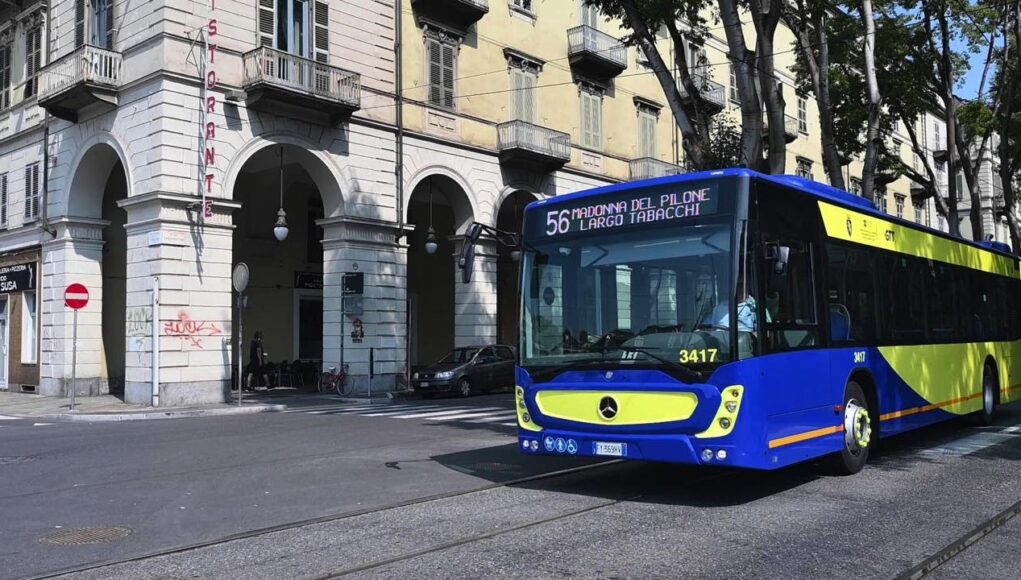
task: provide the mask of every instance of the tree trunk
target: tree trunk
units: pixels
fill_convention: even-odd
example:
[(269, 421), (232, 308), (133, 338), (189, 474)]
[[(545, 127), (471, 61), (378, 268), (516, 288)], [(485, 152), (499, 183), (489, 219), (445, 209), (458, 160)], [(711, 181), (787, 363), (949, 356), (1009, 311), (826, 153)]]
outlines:
[(763, 129), (762, 110), (758, 93), (755, 86), (755, 73), (752, 56), (748, 50), (744, 38), (737, 0), (719, 0), (720, 17), (724, 25), (729, 51), (728, 57), (734, 67), (740, 103), (742, 122), (742, 162), (748, 167), (760, 169), (762, 164), (762, 135)]
[[(949, 220), (955, 225), (959, 224), (958, 214), (958, 196), (956, 178), (958, 168), (956, 150), (956, 121), (956, 105), (953, 93), (953, 71), (951, 62), (950, 41), (946, 15), (942, 5), (934, 13), (941, 32), (940, 66), (941, 98), (944, 102), (945, 112), (945, 122), (947, 131), (946, 148), (947, 163)], [(925, 4), (926, 11), (930, 10), (929, 3)], [(973, 239), (976, 233), (973, 229)], [(959, 225), (957, 228), (959, 236)]]
[[(828, 16), (826, 10), (810, 9), (802, 1), (796, 8), (784, 13), (784, 19), (789, 27), (795, 34), (798, 47), (807, 65), (818, 107), (819, 112), (823, 165), (831, 185), (839, 189), (846, 190), (840, 158), (836, 145), (834, 126), (834, 118), (830, 90), (829, 71), (830, 63), (827, 32)], [(812, 41), (812, 28), (816, 34), (816, 41)], [(818, 57), (813, 49), (818, 49)]]
[(705, 143), (683, 106), (681, 96), (668, 67), (656, 47), (654, 32), (649, 30), (633, 0), (623, 0), (622, 5), (637, 42), (647, 59), (660, 85), (683, 138), (683, 146), (690, 163), (697, 169), (709, 169), (705, 164)]
[(750, 3), (749, 8), (756, 34), (756, 68), (768, 122), (768, 141), (767, 164), (769, 173), (778, 175), (785, 173), (786, 155), (785, 118), (785, 103), (775, 76), (773, 55), (775, 30), (779, 22), (781, 0), (757, 0)]
[(861, 0), (861, 11), (865, 34), (865, 47), (864, 51), (865, 71), (868, 93), (869, 106), (864, 164), (862, 177), (863, 187), (863, 193), (869, 200), (874, 199), (875, 189), (875, 175), (878, 165), (878, 150), (881, 145), (880, 125), (880, 119), (882, 103), (876, 75), (875, 54), (875, 24), (873, 16), (871, 0)]

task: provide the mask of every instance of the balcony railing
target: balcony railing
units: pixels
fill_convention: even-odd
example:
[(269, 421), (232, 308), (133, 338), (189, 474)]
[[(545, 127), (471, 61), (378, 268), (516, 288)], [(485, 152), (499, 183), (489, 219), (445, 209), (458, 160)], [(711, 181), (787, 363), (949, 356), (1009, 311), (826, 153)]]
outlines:
[(621, 41), (590, 26), (584, 25), (568, 29), (568, 54), (574, 64), (584, 63), (588, 60), (593, 61), (589, 64), (602, 68), (604, 73), (614, 76), (627, 68), (627, 49)]
[(631, 180), (637, 180), (653, 178), (679, 174), (683, 172), (683, 168), (677, 165), (649, 157), (634, 159), (629, 162), (630, 176)]
[(521, 151), (529, 153), (533, 156), (543, 158), (563, 164), (569, 161), (571, 157), (571, 146), (570, 135), (547, 128), (522, 121), (516, 120), (497, 125), (498, 150), (503, 154), (514, 151)]
[[(798, 119), (790, 115), (784, 114), (784, 134), (787, 142), (791, 142), (796, 139), (799, 133), (798, 126)], [(768, 123), (768, 119), (764, 114), (763, 119), (763, 132), (768, 134), (769, 127)]]
[(306, 58), (266, 47), (261, 47), (244, 54), (243, 59), (244, 72), (243, 83), (246, 89), (259, 85), (263, 85), (337, 103), (352, 109), (360, 108), (361, 87), (359, 74), (325, 64)]
[(92, 46), (86, 45), (72, 53), (61, 58), (42, 69), (39, 78), (39, 101), (45, 101), (77, 85), (90, 85), (115, 89), (120, 86), (123, 58), (120, 53)]
[[(726, 104), (726, 88), (721, 84), (713, 81), (700, 74), (692, 74), (692, 80), (696, 87), (699, 91), (704, 102), (717, 110), (722, 110)], [(679, 85), (680, 93), (682, 98), (688, 98), (687, 92), (683, 85)]]

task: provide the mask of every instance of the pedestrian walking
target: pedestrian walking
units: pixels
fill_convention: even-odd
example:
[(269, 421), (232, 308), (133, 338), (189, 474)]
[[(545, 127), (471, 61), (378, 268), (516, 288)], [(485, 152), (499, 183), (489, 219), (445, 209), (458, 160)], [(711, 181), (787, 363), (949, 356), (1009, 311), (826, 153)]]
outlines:
[(246, 371), (246, 385), (245, 390), (254, 392), (253, 379), (255, 375), (261, 375), (264, 383), (267, 389), (271, 388), (268, 375), (266, 369), (266, 354), (263, 348), (262, 341), (262, 331), (255, 331), (250, 347), (249, 356), (249, 362)]

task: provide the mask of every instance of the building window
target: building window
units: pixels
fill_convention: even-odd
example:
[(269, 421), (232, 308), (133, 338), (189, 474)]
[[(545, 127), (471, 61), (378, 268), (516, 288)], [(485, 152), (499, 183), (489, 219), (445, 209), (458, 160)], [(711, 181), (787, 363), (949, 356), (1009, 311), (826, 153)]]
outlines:
[(456, 42), (450, 35), (440, 33), (435, 35), (431, 34), (426, 38), (427, 61), (428, 65), (429, 104), (448, 109), (454, 109), (455, 80), (457, 47)]
[(602, 95), (600, 91), (591, 90), (584, 87), (580, 90), (581, 108), (582, 146), (599, 150), (602, 146)]
[(945, 227), (944, 217), (940, 213), (937, 217), (937, 224), (938, 228), (940, 231), (944, 231)]
[(931, 214), (930, 207), (927, 203), (924, 208), (924, 212), (925, 226), (927, 227), (931, 227)]
[(520, 11), (528, 13), (530, 15), (534, 14), (533, 7), (533, 0), (511, 0), (510, 4), (512, 8), (516, 9)]
[(885, 191), (875, 191), (874, 195), (879, 204), (879, 209), (884, 213), (888, 213), (888, 203)]
[(0, 227), (6, 228), (8, 224), (9, 209), (8, 178), (8, 173), (0, 174)]
[(896, 217), (903, 219), (904, 215), (905, 196), (901, 195), (895, 195)]
[(26, 166), (25, 171), (25, 202), (24, 217), (26, 222), (33, 221), (38, 218), (39, 214), (40, 196), (40, 181), (39, 162)]
[[(93, 46), (109, 49), (113, 48), (112, 38), (113, 24), (113, 4), (112, 0), (91, 0), (91, 6), (89, 28), (89, 43)], [(84, 3), (86, 0), (76, 0), (80, 3)]]
[(729, 79), (729, 99), (732, 104), (739, 105), (740, 99), (737, 84), (737, 76), (735, 67), (732, 63), (729, 70), (730, 72)]
[(36, 363), (37, 355), (36, 341), (37, 331), (37, 316), (36, 291), (25, 291), (21, 293), (22, 301), (22, 330), (21, 363), (32, 364)]
[(892, 143), (893, 143), (893, 149), (892, 153), (897, 160), (900, 160), (902, 155), (902, 143), (899, 139), (894, 139)]
[(537, 81), (537, 74), (536, 70), (525, 65), (519, 68), (515, 67), (511, 68), (511, 112), (512, 120), (519, 120), (534, 124), (536, 116), (536, 100), (535, 96)]
[(653, 158), (657, 157), (656, 144), (656, 130), (658, 119), (658, 112), (650, 108), (640, 106), (638, 109), (638, 158), (644, 158), (646, 157)]
[(923, 220), (922, 218), (924, 209), (922, 203), (913, 203), (914, 211), (914, 220), (916, 224), (922, 224)]
[(955, 175), (956, 191), (956, 197), (958, 201), (962, 201), (964, 196), (964, 192), (966, 187), (965, 181), (963, 175), (960, 171)]
[(797, 101), (797, 109), (798, 129), (799, 133), (806, 135), (808, 134), (807, 103), (807, 99), (798, 96)]
[(861, 196), (863, 191), (862, 188), (862, 183), (860, 179), (854, 178), (850, 178), (850, 192), (857, 196)]
[(37, 93), (37, 81), (36, 77), (41, 65), (41, 42), (42, 26), (36, 26), (26, 31), (25, 36), (26, 41), (25, 48), (26, 59), (25, 66), (25, 75), (24, 92), (26, 98), (33, 96)]
[[(0, 47), (0, 110), (7, 109), (11, 104), (11, 87), (12, 83), (11, 74), (11, 61), (12, 47), (10, 42), (4, 42)], [(1, 34), (9, 34), (11, 29), (8, 29)]]
[(804, 158), (798, 157), (797, 159), (796, 176), (809, 180), (813, 180), (812, 169), (812, 161)]
[(941, 150), (943, 149), (941, 141), (940, 132), (940, 126), (938, 121), (934, 121), (933, 124), (933, 150)]
[(585, 0), (578, 0), (581, 5), (580, 10), (582, 18), (581, 25), (588, 26), (594, 29), (598, 29), (598, 20), (599, 10), (597, 6), (589, 3)]

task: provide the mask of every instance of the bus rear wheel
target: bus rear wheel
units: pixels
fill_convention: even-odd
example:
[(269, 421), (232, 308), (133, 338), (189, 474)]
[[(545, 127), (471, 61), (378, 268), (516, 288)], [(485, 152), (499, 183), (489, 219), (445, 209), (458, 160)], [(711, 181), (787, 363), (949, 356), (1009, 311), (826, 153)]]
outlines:
[(983, 371), (982, 393), (983, 405), (982, 410), (979, 416), (979, 421), (981, 425), (990, 425), (994, 423), (997, 403), (997, 384), (994, 371), (990, 365), (986, 364)]
[(862, 470), (868, 459), (869, 453), (873, 446), (873, 437), (874, 431), (869, 403), (864, 391), (858, 383), (852, 380), (846, 385), (843, 400), (843, 444), (841, 452), (833, 459), (833, 467), (835, 472), (840, 475), (852, 475)]

